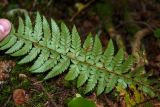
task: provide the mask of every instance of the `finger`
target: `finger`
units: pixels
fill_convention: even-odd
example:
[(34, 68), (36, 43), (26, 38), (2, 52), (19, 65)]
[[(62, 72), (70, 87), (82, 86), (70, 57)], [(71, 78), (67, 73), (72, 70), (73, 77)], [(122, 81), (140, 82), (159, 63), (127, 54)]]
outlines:
[(9, 20), (5, 19), (0, 19), (0, 42), (2, 40), (10, 33), (11, 29), (11, 24)]

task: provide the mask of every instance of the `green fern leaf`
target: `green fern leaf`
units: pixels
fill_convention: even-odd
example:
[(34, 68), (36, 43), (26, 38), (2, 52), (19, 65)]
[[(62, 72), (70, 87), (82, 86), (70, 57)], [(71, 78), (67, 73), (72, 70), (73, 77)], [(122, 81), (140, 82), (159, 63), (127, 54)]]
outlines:
[(0, 47), (1, 47), (7, 44), (10, 40), (12, 36), (10, 35), (9, 35), (2, 41), (0, 41)]
[(80, 74), (77, 81), (77, 88), (82, 87), (80, 86), (84, 85), (87, 80), (89, 76), (89, 72), (87, 66), (83, 66), (80, 72)]
[(10, 48), (10, 49), (5, 53), (10, 54), (18, 50), (22, 47), (24, 42), (22, 40), (18, 40), (20, 41), (16, 41), (18, 42), (16, 43), (11, 47)]
[(44, 45), (48, 45), (51, 38), (51, 34), (50, 27), (48, 23), (46, 18), (43, 16), (43, 31), (44, 35), (43, 42), (44, 40)]
[[(139, 89), (148, 94), (152, 96), (156, 96), (153, 91), (155, 87), (152, 87), (151, 83), (148, 79), (149, 76), (144, 73), (146, 72), (129, 72), (134, 62), (133, 58), (130, 55), (126, 61), (124, 55), (124, 50), (120, 49), (116, 55), (114, 55), (114, 48), (112, 40), (109, 41), (107, 48), (104, 53), (102, 50), (102, 45), (98, 35), (96, 35), (93, 44), (93, 38), (90, 32), (84, 43), (82, 47), (80, 37), (77, 30), (75, 26), (73, 27), (71, 35), (69, 30), (65, 24), (61, 22), (61, 31), (53, 19), (51, 19), (51, 24), (49, 24), (47, 20), (43, 15), (43, 20), (39, 13), (37, 13), (35, 21), (34, 28), (30, 18), (26, 13), (25, 18), (25, 22), (19, 17), (19, 23), (18, 30), (15, 31), (14, 26), (10, 34), (5, 39), (1, 41), (0, 46), (0, 50), (5, 50), (7, 49), (6, 53), (10, 54), (13, 56), (20, 56), (24, 55), (22, 60), (18, 63), (20, 64), (27, 63), (36, 60), (30, 69), (31, 73), (39, 73), (48, 72), (47, 76), (45, 76), (44, 80), (49, 79), (63, 73), (66, 69), (70, 68), (65, 78), (67, 80), (75, 80), (77, 77), (77, 87), (84, 86), (85, 84), (86, 88), (85, 93), (91, 92), (93, 89), (97, 89), (97, 95), (98, 95), (105, 91), (107, 93), (111, 91), (116, 87), (118, 83), (124, 84), (126, 88), (130, 85), (136, 85)], [(158, 91), (157, 87), (155, 91)]]
[[(5, 53), (10, 54), (18, 50), (22, 47), (24, 42), (21, 40), (17, 41), (14, 45), (13, 43), (13, 46)], [(24, 32), (24, 24), (22, 18), (19, 17), (19, 21), (18, 34), (22, 36)]]
[[(42, 33), (43, 35), (42, 28), (42, 20), (40, 15), (38, 11), (37, 13), (35, 23), (34, 32), (33, 33), (33, 37), (34, 37), (36, 42), (41, 40), (42, 38)], [(46, 32), (45, 29), (44, 31)]]
[(97, 71), (95, 70), (91, 70), (90, 73), (91, 73), (88, 79), (87, 86), (86, 84), (85, 94), (93, 90), (97, 83), (98, 78)]
[(93, 46), (93, 39), (91, 34), (90, 32), (86, 39), (83, 45), (83, 49), (85, 53), (86, 53), (92, 50)]
[(65, 80), (73, 80), (78, 77), (79, 73), (80, 73), (79, 69), (77, 65), (72, 65), (70, 68), (70, 69), (68, 73), (65, 78)]
[(112, 40), (110, 40), (106, 49), (103, 56), (103, 61), (105, 64), (106, 69), (110, 70), (111, 68), (111, 63), (113, 59), (114, 52), (114, 48)]
[(97, 34), (95, 37), (95, 40), (93, 48), (93, 55), (96, 57), (102, 54), (102, 45), (100, 40)]
[(120, 69), (121, 73), (125, 73), (128, 72), (129, 69), (133, 66), (134, 60), (132, 56), (129, 56), (127, 60), (122, 64), (120, 68), (122, 69)]
[(97, 34), (95, 37), (95, 39), (94, 44), (92, 52), (93, 58), (92, 58), (96, 64), (97, 63), (98, 63), (101, 57), (102, 51), (102, 45), (100, 40)]
[(49, 70), (55, 66), (56, 60), (54, 59), (50, 59), (45, 62), (43, 63), (45, 64), (43, 64), (38, 68), (32, 71), (31, 70), (33, 69), (29, 70), (33, 73), (42, 73), (48, 70)]
[(19, 25), (18, 30), (18, 34), (23, 35), (24, 35), (24, 23), (21, 17), (19, 17)]
[(55, 77), (56, 76), (64, 72), (68, 67), (70, 63), (70, 60), (67, 58), (63, 57), (60, 61), (52, 70), (53, 71), (50, 71), (44, 79), (44, 80)]
[(107, 84), (106, 82), (106, 87), (105, 92), (108, 93), (114, 89), (112, 88), (115, 88), (118, 78), (118, 77), (112, 74), (113, 75), (110, 75), (109, 79), (106, 80)]
[(35, 59), (40, 52), (40, 49), (35, 47), (33, 48), (32, 49), (29, 54), (19, 61), (18, 64), (22, 64), (30, 62)]
[(57, 49), (59, 47), (60, 41), (60, 32), (59, 28), (56, 23), (53, 19), (51, 19), (51, 23), (52, 33), (52, 38), (50, 48), (53, 49)]
[(33, 37), (32, 34), (32, 29), (33, 31), (32, 24), (32, 23), (30, 18), (27, 13), (26, 15), (25, 13), (25, 30), (24, 37), (28, 39)]
[[(49, 60), (47, 60), (38, 68), (34, 70), (31, 69), (30, 71), (33, 73), (41, 73), (51, 69), (56, 65), (54, 64), (58, 64), (56, 63), (60, 60), (60, 56), (58, 54), (52, 53), (51, 53), (49, 58), (47, 59)], [(34, 65), (32, 66), (37, 66), (35, 65)], [(38, 60), (38, 59), (37, 58), (37, 60)], [(37, 61), (36, 60), (36, 62), (37, 62)]]
[(46, 49), (43, 49), (41, 52), (41, 53), (38, 58), (30, 69), (30, 71), (33, 71), (41, 67), (42, 64), (47, 60), (48, 60), (50, 53), (50, 51)]
[(71, 42), (71, 38), (69, 30), (65, 24), (63, 23), (61, 23), (61, 37), (60, 42), (61, 46), (60, 44), (60, 48), (59, 52), (63, 53), (67, 53), (70, 49)]
[(146, 93), (152, 97), (156, 96), (155, 95), (155, 94), (150, 88), (143, 86), (144, 87), (139, 87), (142, 91)]
[(98, 79), (98, 83), (97, 90), (96, 94), (99, 95), (105, 90), (106, 84), (105, 77), (105, 73), (101, 73), (100, 75), (99, 73), (100, 77)]
[(75, 26), (74, 26), (72, 30), (72, 39), (71, 52), (76, 53), (76, 55), (79, 54), (79, 53), (81, 49), (81, 42), (80, 37)]
[(3, 45), (0, 49), (0, 50), (4, 50), (9, 48), (14, 45), (17, 41), (17, 37), (13, 36), (12, 36), (7, 44)]
[(32, 44), (30, 42), (26, 41), (25, 42), (24, 48), (23, 46), (21, 49), (16, 51), (17, 52), (12, 53), (11, 56), (21, 56), (26, 54), (31, 50), (32, 46)]
[(113, 66), (113, 71), (115, 71), (119, 70), (122, 63), (124, 59), (124, 53), (123, 49), (120, 49), (114, 58), (112, 68)]

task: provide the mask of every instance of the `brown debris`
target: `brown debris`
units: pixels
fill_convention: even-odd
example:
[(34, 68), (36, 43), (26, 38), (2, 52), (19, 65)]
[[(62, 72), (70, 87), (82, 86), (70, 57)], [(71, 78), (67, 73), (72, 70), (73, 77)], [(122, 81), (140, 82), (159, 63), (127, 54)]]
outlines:
[(13, 91), (13, 98), (15, 105), (21, 105), (26, 103), (29, 99), (29, 95), (25, 93), (27, 92), (23, 89), (17, 89)]
[(0, 86), (1, 85), (4, 83), (6, 83), (9, 78), (9, 73), (14, 66), (15, 66), (15, 62), (10, 60), (8, 61), (0, 61), (0, 84), (1, 82)]

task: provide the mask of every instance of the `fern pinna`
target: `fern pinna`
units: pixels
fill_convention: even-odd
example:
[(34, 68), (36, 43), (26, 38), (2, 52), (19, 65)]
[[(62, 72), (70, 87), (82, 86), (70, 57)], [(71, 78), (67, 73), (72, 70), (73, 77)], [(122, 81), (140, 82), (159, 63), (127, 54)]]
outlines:
[(44, 16), (42, 17), (38, 12), (35, 20), (34, 28), (30, 18), (28, 15), (25, 15), (25, 21), (21, 18), (19, 18), (19, 26), (16, 31), (12, 26), (12, 30), (9, 35), (4, 40), (0, 42), (0, 50), (4, 50), (8, 49), (5, 54), (9, 54), (12, 56), (20, 56), (24, 57), (17, 64), (22, 64), (30, 62), (34, 60), (35, 61), (29, 70), (33, 73), (41, 73), (48, 72), (44, 79), (45, 80), (49, 79), (61, 74), (65, 71), (69, 71), (64, 79), (69, 80), (77, 80), (77, 87), (86, 86), (85, 93), (91, 92), (94, 88), (96, 90), (97, 96), (103, 92), (109, 93), (111, 91), (119, 84), (122, 84), (126, 89), (130, 85), (138, 86), (138, 89), (154, 97), (157, 91), (152, 91), (154, 90), (151, 84), (148, 80), (148, 76), (139, 72), (134, 71), (134, 72), (130, 70), (133, 65), (134, 61), (132, 55), (125, 59), (124, 55), (124, 51), (125, 50), (121, 49), (115, 54), (112, 40), (110, 40), (107, 47), (105, 51), (103, 51), (100, 39), (97, 34), (93, 40), (92, 33), (88, 35), (82, 47), (81, 44), (81, 40), (79, 35), (75, 26), (73, 28), (70, 34), (69, 30), (66, 25), (62, 22), (60, 30), (54, 19), (51, 19), (50, 25)]

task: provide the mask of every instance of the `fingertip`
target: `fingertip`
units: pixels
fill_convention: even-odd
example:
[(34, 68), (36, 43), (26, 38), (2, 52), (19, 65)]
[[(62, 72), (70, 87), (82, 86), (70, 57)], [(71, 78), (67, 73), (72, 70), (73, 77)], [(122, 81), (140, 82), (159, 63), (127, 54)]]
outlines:
[(0, 19), (0, 41), (4, 39), (10, 32), (11, 30), (11, 22), (9, 20), (5, 19)]

